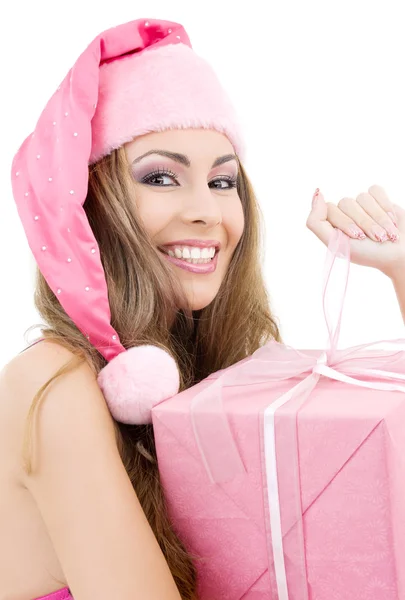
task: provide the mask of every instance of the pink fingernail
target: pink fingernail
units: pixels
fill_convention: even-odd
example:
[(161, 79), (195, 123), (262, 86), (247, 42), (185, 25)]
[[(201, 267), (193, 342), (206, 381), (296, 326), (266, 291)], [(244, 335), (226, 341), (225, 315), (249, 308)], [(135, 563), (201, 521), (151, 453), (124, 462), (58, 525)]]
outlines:
[(316, 189), (313, 196), (312, 201), (312, 207), (313, 209), (316, 204), (319, 194), (320, 191), (319, 188), (316, 188)]
[(382, 242), (388, 241), (388, 237), (387, 233), (384, 229), (377, 227), (373, 227), (371, 230), (377, 241)]
[(397, 242), (399, 239), (399, 235), (397, 233), (393, 232), (388, 232), (388, 236), (391, 242)]
[(353, 227), (350, 227), (349, 231), (354, 238), (359, 239), (365, 239), (366, 237), (366, 236), (363, 230), (360, 228), (356, 226), (351, 226)]

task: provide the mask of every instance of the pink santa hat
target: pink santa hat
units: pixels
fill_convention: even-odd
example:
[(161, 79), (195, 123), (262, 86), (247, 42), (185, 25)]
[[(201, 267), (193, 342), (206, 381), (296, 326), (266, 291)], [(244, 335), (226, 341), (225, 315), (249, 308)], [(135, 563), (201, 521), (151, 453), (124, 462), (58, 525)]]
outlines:
[(151, 407), (179, 392), (179, 375), (175, 361), (168, 353), (154, 346), (145, 345), (126, 350), (112, 326), (106, 281), (98, 246), (83, 208), (88, 186), (88, 166), (138, 136), (168, 129), (203, 128), (216, 130), (226, 135), (241, 158), (243, 151), (242, 138), (237, 118), (231, 103), (210, 65), (193, 51), (187, 34), (181, 25), (169, 21), (140, 19), (114, 27), (98, 35), (79, 57), (45, 107), (32, 134), (26, 138), (14, 158), (12, 166), (12, 188), (18, 211), (31, 249), (41, 272), (66, 312), (79, 329), (108, 362), (99, 374), (98, 381), (114, 419), (126, 423), (140, 424), (151, 422)]

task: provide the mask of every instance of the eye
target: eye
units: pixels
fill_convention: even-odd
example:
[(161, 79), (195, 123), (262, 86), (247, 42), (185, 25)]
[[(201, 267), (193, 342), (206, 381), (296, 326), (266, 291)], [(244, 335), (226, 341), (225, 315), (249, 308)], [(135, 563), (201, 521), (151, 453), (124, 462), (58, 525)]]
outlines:
[(237, 178), (235, 177), (227, 176), (223, 176), (215, 179), (210, 182), (210, 186), (215, 187), (213, 188), (223, 190), (227, 189), (227, 190), (235, 188), (237, 185)]
[[(158, 187), (167, 187), (173, 185), (173, 184), (167, 182), (169, 179), (176, 180), (177, 176), (174, 172), (167, 170), (162, 169), (158, 169), (146, 175), (141, 179), (141, 183)], [(178, 185), (176, 182), (174, 185)]]

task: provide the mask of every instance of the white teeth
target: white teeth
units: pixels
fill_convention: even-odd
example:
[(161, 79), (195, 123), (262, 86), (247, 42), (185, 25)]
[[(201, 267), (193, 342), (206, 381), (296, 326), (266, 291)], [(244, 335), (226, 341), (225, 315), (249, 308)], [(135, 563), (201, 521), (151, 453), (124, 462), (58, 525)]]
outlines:
[(215, 256), (216, 248), (214, 247), (209, 248), (187, 247), (175, 247), (172, 249), (168, 249), (168, 254), (173, 257), (180, 259), (191, 260), (198, 260), (202, 259), (207, 260), (212, 258)]
[(215, 247), (208, 248), (190, 247), (183, 247), (179, 246), (177, 247), (172, 247), (172, 249), (167, 249), (167, 253), (172, 257), (176, 257), (177, 258), (193, 264), (206, 264), (210, 262), (215, 255), (216, 251)]

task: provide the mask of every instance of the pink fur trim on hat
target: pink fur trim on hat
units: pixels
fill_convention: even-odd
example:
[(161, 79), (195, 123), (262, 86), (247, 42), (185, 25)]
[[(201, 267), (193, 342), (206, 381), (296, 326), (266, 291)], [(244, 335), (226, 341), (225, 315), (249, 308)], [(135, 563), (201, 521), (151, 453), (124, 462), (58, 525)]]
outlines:
[(115, 149), (141, 135), (171, 129), (202, 128), (216, 130), (226, 135), (234, 147), (236, 153), (241, 157), (243, 153), (243, 142), (237, 117), (228, 96), (210, 65), (185, 44), (168, 44), (155, 49), (147, 50), (101, 65), (100, 70), (99, 95), (97, 107), (92, 123), (92, 148), (90, 164), (95, 162)]

